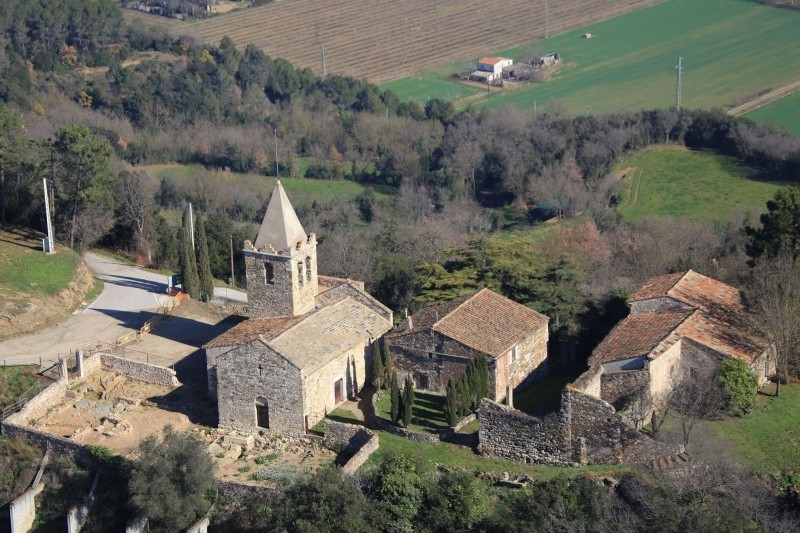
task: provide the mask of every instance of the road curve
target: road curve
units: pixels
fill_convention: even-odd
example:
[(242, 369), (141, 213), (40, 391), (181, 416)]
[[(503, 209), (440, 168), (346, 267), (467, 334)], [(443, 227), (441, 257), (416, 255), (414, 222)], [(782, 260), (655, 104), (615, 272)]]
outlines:
[(103, 293), (87, 308), (78, 310), (65, 322), (39, 331), (0, 342), (0, 364), (3, 360), (8, 363), (33, 361), (41, 357), (43, 363), (56, 361), (59, 355), (66, 355), (78, 348), (97, 341), (112, 341), (122, 335), (140, 327), (158, 308), (170, 299), (166, 294), (167, 280), (165, 275), (149, 272), (137, 267), (125, 265), (103, 256), (88, 252), (83, 257), (89, 268), (105, 282)]

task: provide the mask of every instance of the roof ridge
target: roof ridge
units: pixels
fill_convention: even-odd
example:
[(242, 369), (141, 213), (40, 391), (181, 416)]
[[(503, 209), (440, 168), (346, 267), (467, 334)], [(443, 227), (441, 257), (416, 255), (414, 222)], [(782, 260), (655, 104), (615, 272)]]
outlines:
[[(698, 313), (702, 313), (700, 309), (694, 306), (690, 313), (673, 327), (645, 356), (646, 356), (648, 360), (652, 360), (650, 357), (658, 348), (674, 334), (679, 335), (682, 337), (686, 336), (676, 331), (679, 328)], [(672, 311), (678, 313), (683, 311)]]

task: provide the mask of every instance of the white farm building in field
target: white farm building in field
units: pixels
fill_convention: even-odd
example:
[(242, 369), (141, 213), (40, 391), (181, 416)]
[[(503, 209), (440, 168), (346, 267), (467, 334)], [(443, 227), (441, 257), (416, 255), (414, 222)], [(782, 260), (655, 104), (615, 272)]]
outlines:
[(490, 82), (501, 77), (502, 76), (503, 68), (511, 66), (514, 63), (512, 59), (497, 57), (484, 57), (479, 60), (477, 64), (477, 69), (469, 77), (472, 81)]

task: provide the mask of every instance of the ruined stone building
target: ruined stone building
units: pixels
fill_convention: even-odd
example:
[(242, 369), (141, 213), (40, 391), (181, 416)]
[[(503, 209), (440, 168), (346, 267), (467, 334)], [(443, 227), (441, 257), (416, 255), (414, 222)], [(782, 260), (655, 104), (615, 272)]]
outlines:
[(490, 374), (490, 398), (497, 401), (506, 398), (507, 392), (528, 379), (546, 373), (548, 333), (548, 317), (485, 288), (477, 292), (443, 304), (427, 307), (412, 315), (394, 331), (385, 337), (394, 357), (394, 363), (400, 374), (411, 374), (417, 388), (445, 393), (448, 379), (460, 377), (471, 358), (479, 354), (487, 355)]
[(289, 435), (302, 435), (339, 404), (356, 395), (366, 382), (366, 374), (371, 365), (371, 343), (392, 327), (392, 312), (366, 293), (362, 283), (317, 275), (316, 235), (306, 234), (279, 181), (272, 195), (255, 243), (244, 242), (250, 318), (204, 345), (206, 351), (209, 391), (217, 396), (220, 427), (247, 431), (264, 431)]
[(632, 392), (644, 387), (655, 402), (684, 380), (714, 370), (722, 360), (733, 357), (744, 359), (762, 384), (774, 371), (774, 362), (766, 340), (759, 335), (748, 322), (739, 289), (691, 271), (654, 277), (629, 297), (630, 314), (616, 326), (595, 350), (588, 362), (598, 378), (588, 381), (589, 392), (621, 408)]

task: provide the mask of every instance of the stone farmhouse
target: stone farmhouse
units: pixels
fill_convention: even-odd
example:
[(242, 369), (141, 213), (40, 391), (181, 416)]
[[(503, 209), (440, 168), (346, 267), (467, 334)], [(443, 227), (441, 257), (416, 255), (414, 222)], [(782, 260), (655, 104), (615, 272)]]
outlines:
[(392, 312), (364, 291), (363, 283), (317, 275), (316, 235), (306, 234), (280, 182), (274, 190), (255, 243), (245, 241), (244, 246), (250, 318), (205, 344), (209, 391), (217, 396), (220, 427), (248, 432), (263, 431), (286, 435), (302, 435), (339, 404), (356, 395), (365, 384), (368, 370), (371, 366), (371, 343), (392, 327)]
[(393, 354), (395, 366), (402, 375), (411, 374), (417, 388), (444, 393), (449, 379), (458, 377), (463, 373), (470, 358), (479, 354), (487, 355), (490, 374), (490, 399), (503, 401), (522, 381), (545, 375), (548, 338), (548, 317), (485, 288), (477, 292), (440, 305), (426, 307), (410, 317), (385, 338)]
[[(682, 450), (653, 440), (636, 430), (648, 416), (640, 414), (645, 410), (652, 410), (661, 398), (684, 380), (693, 379), (715, 368), (723, 359), (735, 357), (745, 360), (762, 383), (775, 371), (774, 362), (768, 342), (757, 334), (747, 320), (740, 292), (735, 288), (690, 270), (686, 272), (654, 277), (629, 297), (630, 315), (618, 324), (595, 350), (589, 361), (590, 368), (562, 392), (560, 410), (540, 419), (485, 399), (479, 410), (479, 448), (484, 454), (501, 456), (528, 462), (551, 464), (606, 464), (674, 460)], [(619, 409), (632, 407), (632, 401), (642, 401), (642, 392), (648, 392), (645, 409)], [(640, 412), (635, 421), (627, 411)]]
[(616, 326), (595, 350), (589, 360), (590, 368), (600, 378), (591, 380), (591, 393), (618, 407), (623, 407), (633, 391), (645, 389), (653, 401), (663, 398), (676, 384), (715, 368), (723, 359), (735, 357), (746, 361), (762, 385), (776, 369), (767, 341), (754, 331), (747, 319), (739, 290), (690, 270), (685, 272), (654, 277), (629, 297), (630, 314)]

